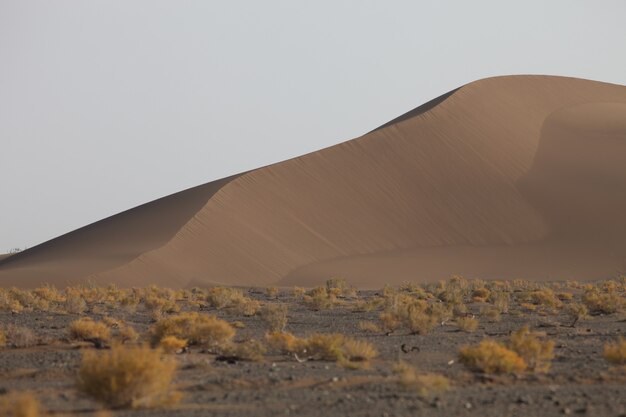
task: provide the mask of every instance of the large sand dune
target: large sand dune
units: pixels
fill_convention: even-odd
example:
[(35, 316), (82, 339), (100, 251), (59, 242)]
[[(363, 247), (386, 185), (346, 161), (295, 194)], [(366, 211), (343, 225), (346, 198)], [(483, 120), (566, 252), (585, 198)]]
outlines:
[(299, 157), (175, 194), (117, 215), (0, 260), (0, 285), (36, 286), (47, 282), (61, 286), (87, 280), (128, 286), (154, 284), (181, 287), (216, 283), (234, 285), (312, 285), (338, 275), (361, 287), (376, 287), (405, 280), (423, 281), (444, 278), (452, 274), (488, 278), (563, 279), (601, 278), (626, 272), (626, 87), (572, 78), (540, 76), (513, 76), (486, 79), (465, 85), (406, 114), (357, 139)]

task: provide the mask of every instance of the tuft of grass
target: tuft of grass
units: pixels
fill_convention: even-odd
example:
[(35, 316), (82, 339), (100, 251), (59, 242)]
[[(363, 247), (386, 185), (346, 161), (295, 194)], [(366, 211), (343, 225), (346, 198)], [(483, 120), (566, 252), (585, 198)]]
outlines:
[(470, 317), (460, 317), (456, 319), (456, 321), (457, 327), (461, 330), (467, 332), (473, 332), (477, 330), (479, 323), (479, 322), (476, 318)]
[(341, 334), (335, 333), (327, 334), (315, 333), (306, 339), (306, 353), (310, 359), (319, 360), (337, 361), (342, 366), (349, 368), (357, 368), (367, 366), (370, 360), (377, 356), (377, 352), (375, 348), (367, 342), (349, 338)]
[(584, 304), (580, 303), (571, 303), (567, 304), (564, 310), (568, 317), (572, 319), (571, 327), (574, 327), (578, 322), (587, 318), (589, 314), (588, 308)]
[(616, 341), (605, 344), (604, 349), (603, 355), (605, 359), (611, 363), (615, 364), (622, 365), (626, 364), (626, 339), (621, 337)]
[(273, 332), (266, 334), (265, 338), (267, 345), (271, 351), (283, 354), (305, 355), (307, 346), (306, 340), (299, 338), (288, 332)]
[(267, 304), (262, 308), (261, 313), (261, 318), (265, 321), (269, 328), (270, 332), (279, 332), (284, 331), (288, 320), (287, 314), (288, 312), (288, 308), (287, 304)]
[(313, 310), (325, 310), (330, 308), (337, 303), (336, 294), (330, 291), (324, 287), (318, 287), (308, 291), (303, 297), (303, 303)]
[(0, 416), (7, 417), (39, 417), (43, 416), (39, 402), (33, 394), (29, 392), (13, 392), (0, 397)]
[(397, 376), (397, 382), (402, 388), (416, 392), (421, 397), (428, 397), (448, 390), (450, 386), (450, 382), (449, 379), (442, 375), (431, 373), (420, 373), (413, 367), (404, 362), (400, 361), (394, 366), (393, 371)]
[(377, 333), (381, 332), (381, 328), (375, 323), (371, 321), (360, 321), (358, 325), (359, 329), (366, 332)]
[(70, 324), (69, 331), (69, 337), (73, 340), (80, 340), (93, 342), (94, 344), (106, 342), (110, 339), (110, 327), (101, 322), (96, 322), (90, 318), (85, 317), (74, 321)]
[(128, 408), (153, 407), (173, 404), (179, 401), (180, 395), (172, 390), (171, 385), (176, 369), (176, 364), (175, 360), (163, 359), (161, 350), (154, 350), (146, 346), (132, 346), (114, 345), (109, 351), (84, 351), (77, 379), (77, 386), (80, 391), (90, 396), (111, 408)]
[(496, 341), (488, 339), (484, 339), (477, 346), (466, 346), (461, 348), (459, 352), (460, 362), (473, 370), (483, 372), (487, 374), (500, 373), (514, 373), (524, 371), (527, 366), (523, 359), (515, 352), (508, 349)]
[(279, 292), (278, 288), (274, 287), (269, 287), (267, 288), (266, 289), (266, 295), (270, 298), (277, 298), (279, 294)]
[(4, 332), (5, 340), (5, 344), (10, 347), (15, 348), (24, 348), (33, 346), (37, 344), (38, 340), (34, 332), (29, 328), (21, 326), (10, 324), (6, 326)]
[(510, 338), (509, 347), (523, 359), (529, 370), (536, 372), (546, 372), (550, 366), (550, 362), (554, 356), (554, 342), (550, 340), (546, 340), (544, 335), (531, 331), (527, 325), (512, 333)]
[(595, 314), (612, 314), (621, 311), (626, 305), (626, 299), (620, 295), (617, 291), (614, 290), (612, 286), (606, 287), (606, 292), (603, 292), (596, 287), (590, 287), (586, 289), (582, 296), (582, 301), (587, 307), (590, 313)]
[(267, 346), (262, 342), (254, 339), (250, 339), (242, 342), (229, 344), (228, 346), (223, 349), (223, 354), (227, 356), (231, 356), (243, 361), (262, 362), (264, 355), (267, 351)]
[(157, 345), (165, 336), (175, 336), (179, 338), (188, 340), (190, 345), (198, 345), (205, 348), (218, 349), (227, 345), (231, 341), (235, 334), (235, 329), (227, 322), (212, 315), (200, 314), (196, 312), (188, 312), (161, 319), (151, 327), (151, 341), (153, 345)]
[(181, 339), (175, 336), (164, 336), (159, 342), (159, 347), (166, 353), (180, 353), (188, 346), (188, 341), (184, 339)]
[(239, 289), (227, 287), (214, 287), (209, 290), (206, 299), (210, 306), (219, 309), (225, 309), (234, 314), (240, 314), (246, 316), (252, 316), (256, 314), (260, 307), (260, 303), (245, 296), (241, 290)]

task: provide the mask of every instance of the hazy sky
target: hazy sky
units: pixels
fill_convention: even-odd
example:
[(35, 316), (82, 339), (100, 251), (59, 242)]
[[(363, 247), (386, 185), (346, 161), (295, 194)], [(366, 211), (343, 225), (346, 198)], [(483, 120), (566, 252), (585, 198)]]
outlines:
[(465, 0), (455, 1), (319, 1), (192, 1), (0, 0), (0, 251), (34, 245), (84, 225), (148, 201), (202, 183), (316, 150), (360, 135), (430, 99), (470, 81), (494, 75), (529, 73), (565, 75), (626, 84), (626, 1), (526, 0), (522, 2)]

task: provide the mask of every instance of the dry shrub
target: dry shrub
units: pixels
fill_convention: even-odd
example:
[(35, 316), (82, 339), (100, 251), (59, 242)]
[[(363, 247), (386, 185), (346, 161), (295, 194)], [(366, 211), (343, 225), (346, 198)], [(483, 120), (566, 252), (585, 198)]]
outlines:
[(63, 309), (67, 312), (73, 314), (81, 314), (85, 312), (87, 308), (87, 304), (83, 297), (76, 295), (70, 295), (66, 297), (66, 298), (63, 304)]
[(382, 312), (379, 316), (382, 326), (386, 333), (390, 333), (394, 331), (402, 325), (402, 319), (399, 315), (392, 312)]
[(341, 334), (324, 334), (316, 333), (306, 339), (306, 353), (309, 359), (337, 361), (341, 365), (345, 367), (358, 367), (365, 366), (369, 360), (377, 356), (377, 352), (375, 348), (367, 342), (349, 338)]
[(546, 372), (550, 366), (550, 362), (554, 356), (554, 342), (550, 340), (545, 340), (545, 335), (530, 330), (528, 326), (524, 326), (510, 335), (509, 348), (518, 354), (525, 362), (529, 370), (536, 372)]
[(79, 390), (108, 406), (112, 408), (126, 408), (149, 407), (165, 405), (176, 403), (180, 399), (179, 395), (171, 390), (171, 384), (176, 368), (176, 362), (162, 357), (161, 351), (151, 349), (147, 346), (132, 346), (114, 345), (111, 350), (102, 352), (94, 351), (84, 351), (78, 375), (77, 384)]
[(38, 340), (34, 332), (30, 329), (26, 327), (10, 324), (6, 326), (4, 332), (6, 341), (5, 342), (7, 346), (14, 348), (24, 348), (33, 346), (37, 344)]
[(44, 415), (40, 410), (40, 406), (39, 402), (33, 394), (29, 392), (13, 392), (0, 397), (0, 416), (5, 417), (41, 417)]
[(533, 291), (529, 295), (532, 303), (536, 305), (547, 307), (553, 309), (561, 308), (563, 304), (555, 294), (553, 290), (548, 288), (545, 288)]
[(476, 318), (470, 317), (460, 317), (456, 319), (456, 323), (459, 328), (463, 331), (468, 332), (473, 332), (477, 330), (479, 323), (479, 322)]
[(596, 287), (588, 287), (583, 294), (582, 301), (587, 307), (592, 314), (612, 314), (622, 310), (626, 304), (626, 300), (610, 287), (609, 288), (608, 292), (602, 292)]
[(254, 339), (250, 339), (242, 342), (229, 344), (223, 350), (222, 355), (231, 356), (237, 358), (238, 360), (258, 362), (263, 361), (263, 356), (267, 351), (266, 345), (260, 341)]
[(239, 314), (246, 316), (252, 316), (257, 313), (260, 307), (260, 303), (245, 296), (241, 290), (235, 288), (225, 287), (214, 287), (209, 290), (206, 299), (210, 306), (219, 309), (227, 309), (230, 313)]
[(626, 339), (621, 337), (616, 341), (605, 344), (604, 349), (603, 355), (605, 359), (611, 363), (615, 364), (622, 365), (626, 364)]
[(288, 319), (287, 315), (288, 311), (288, 306), (285, 304), (266, 304), (261, 311), (261, 317), (268, 325), (270, 332), (279, 332), (284, 330), (286, 326)]
[(159, 341), (159, 347), (161, 347), (165, 353), (180, 353), (186, 348), (188, 344), (187, 340), (181, 339), (175, 336), (166, 336)]
[(394, 366), (393, 370), (397, 377), (397, 382), (402, 388), (417, 392), (418, 395), (422, 397), (426, 397), (443, 392), (449, 389), (450, 385), (450, 381), (445, 376), (432, 373), (420, 373), (413, 367), (404, 362), (399, 362)]
[(485, 339), (475, 346), (466, 346), (461, 348), (459, 352), (460, 362), (473, 370), (483, 372), (488, 374), (497, 373), (511, 373), (520, 372), (526, 369), (526, 364), (522, 358), (515, 352), (506, 348), (501, 344), (493, 340)]
[(123, 343), (130, 342), (132, 343), (137, 341), (139, 339), (139, 335), (135, 329), (131, 326), (123, 323), (119, 326), (115, 336), (119, 340)]
[(304, 355), (306, 352), (306, 340), (299, 338), (288, 332), (272, 332), (265, 335), (267, 347), (273, 352), (283, 354), (289, 354)]
[(305, 295), (306, 291), (306, 289), (301, 287), (294, 287), (292, 290), (292, 294), (294, 298), (301, 298)]
[(266, 289), (266, 295), (271, 298), (277, 298), (279, 294), (279, 292), (278, 288), (274, 287), (269, 287), (267, 288)]
[(96, 322), (90, 318), (86, 317), (72, 322), (69, 328), (69, 337), (74, 340), (92, 341), (90, 342), (98, 341), (105, 342), (110, 339), (110, 328), (104, 323), (100, 322)]
[(196, 312), (189, 312), (162, 319), (155, 323), (151, 329), (151, 340), (153, 345), (157, 345), (165, 336), (175, 336), (179, 338), (188, 340), (190, 345), (197, 345), (207, 348), (219, 348), (227, 345), (235, 335), (235, 329), (227, 322), (211, 315), (200, 314)]
[(303, 300), (304, 304), (310, 308), (314, 310), (323, 310), (331, 308), (337, 301), (335, 293), (330, 292), (324, 287), (318, 287), (309, 291), (304, 295)]
[(573, 328), (579, 320), (583, 320), (588, 317), (589, 312), (587, 308), (584, 304), (580, 303), (571, 303), (565, 306), (565, 312), (573, 321), (571, 325)]
[(472, 300), (475, 302), (486, 302), (491, 293), (492, 292), (488, 289), (484, 287), (480, 287), (473, 290), (472, 295)]
[(525, 310), (528, 311), (533, 312), (537, 310), (537, 305), (529, 303), (520, 303), (520, 307)]
[(345, 279), (341, 278), (333, 278), (328, 280), (327, 280), (325, 284), (327, 292), (337, 297), (342, 297), (357, 298), (357, 292), (355, 288), (349, 285)]
[(2, 347), (6, 346), (7, 342), (7, 339), (5, 331), (2, 329), (0, 329), (0, 347)]
[(366, 332), (377, 333), (381, 332), (381, 328), (375, 323), (371, 321), (360, 321), (358, 325), (359, 329)]
[(479, 314), (480, 316), (485, 318), (492, 322), (499, 322), (501, 319), (501, 310), (498, 308), (492, 305), (488, 305), (481, 308)]

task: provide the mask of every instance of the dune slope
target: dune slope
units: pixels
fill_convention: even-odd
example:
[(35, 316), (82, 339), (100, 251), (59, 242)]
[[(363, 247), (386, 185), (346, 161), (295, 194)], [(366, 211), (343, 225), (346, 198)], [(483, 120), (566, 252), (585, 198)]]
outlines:
[(233, 285), (312, 285), (338, 275), (361, 287), (376, 287), (405, 280), (433, 280), (456, 274), (487, 278), (578, 279), (611, 276), (626, 269), (626, 163), (626, 87), (578, 79), (543, 76), (512, 76), (486, 79), (463, 86), (408, 113), (359, 138), (335, 146), (167, 197), (105, 220), (0, 261), (0, 284), (31, 286), (48, 281), (58, 285), (85, 280), (126, 285), (158, 284), (179, 287), (217, 283)]

